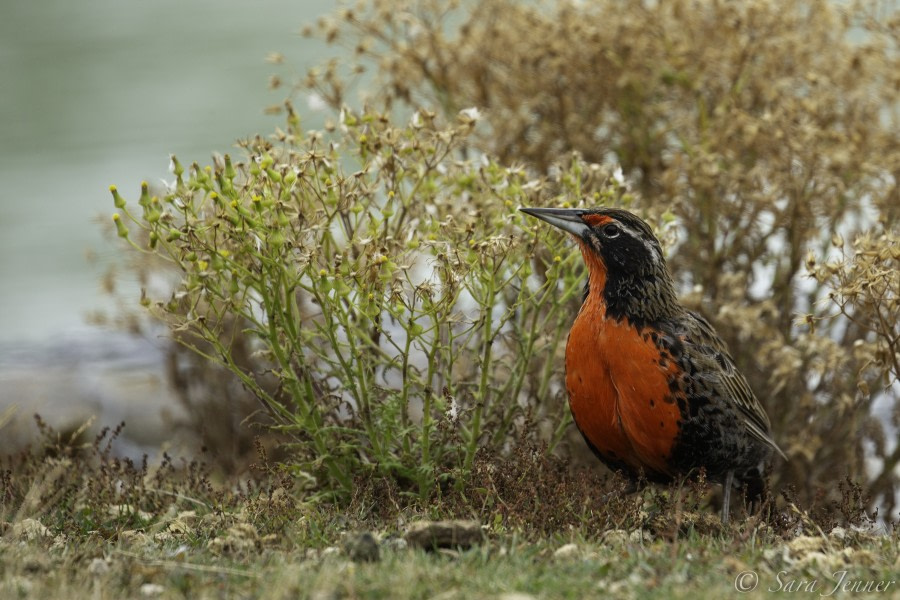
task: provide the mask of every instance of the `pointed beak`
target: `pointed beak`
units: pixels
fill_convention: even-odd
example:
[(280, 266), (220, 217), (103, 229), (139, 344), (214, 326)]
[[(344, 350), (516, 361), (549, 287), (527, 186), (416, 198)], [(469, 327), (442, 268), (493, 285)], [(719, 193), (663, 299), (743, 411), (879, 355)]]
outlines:
[(590, 228), (583, 220), (582, 216), (587, 212), (582, 209), (540, 208), (520, 208), (521, 212), (540, 219), (575, 236), (579, 238), (583, 238)]

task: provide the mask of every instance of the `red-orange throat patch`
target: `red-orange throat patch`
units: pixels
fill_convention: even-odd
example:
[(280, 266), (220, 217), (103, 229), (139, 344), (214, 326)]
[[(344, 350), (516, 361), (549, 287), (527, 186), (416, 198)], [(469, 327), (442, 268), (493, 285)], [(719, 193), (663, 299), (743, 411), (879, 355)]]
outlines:
[(606, 266), (601, 257), (589, 244), (582, 240), (578, 239), (579, 244), (585, 264), (588, 270), (590, 287), (602, 298), (602, 292), (606, 284), (607, 270)]

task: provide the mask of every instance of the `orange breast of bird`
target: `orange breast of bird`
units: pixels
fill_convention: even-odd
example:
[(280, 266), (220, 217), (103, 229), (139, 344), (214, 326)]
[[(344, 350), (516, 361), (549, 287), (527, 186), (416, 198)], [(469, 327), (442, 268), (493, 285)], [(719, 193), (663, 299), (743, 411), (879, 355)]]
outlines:
[(675, 362), (665, 360), (650, 333), (639, 331), (625, 319), (619, 320), (607, 318), (603, 296), (606, 268), (592, 252), (583, 252), (590, 272), (589, 292), (570, 332), (566, 350), (566, 383), (571, 411), (578, 427), (597, 452), (613, 467), (624, 466), (636, 473), (642, 470), (651, 479), (667, 478), (674, 475), (670, 466), (673, 446), (678, 436), (681, 413), (675, 396), (669, 386), (669, 381), (678, 375)]

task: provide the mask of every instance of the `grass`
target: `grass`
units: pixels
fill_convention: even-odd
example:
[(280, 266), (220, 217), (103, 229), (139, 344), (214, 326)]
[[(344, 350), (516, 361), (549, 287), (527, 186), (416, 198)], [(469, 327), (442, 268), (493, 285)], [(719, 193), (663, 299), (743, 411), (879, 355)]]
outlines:
[[(756, 596), (799, 588), (826, 594), (836, 585), (883, 586), (899, 578), (898, 532), (880, 533), (860, 509), (859, 486), (843, 485), (841, 503), (799, 509), (786, 493), (752, 515), (738, 508), (736, 520), (724, 528), (710, 503), (711, 491), (703, 481), (666, 489), (649, 487), (626, 495), (623, 481), (567, 468), (564, 462), (523, 443), (511, 457), (480, 455), (473, 462), (473, 479), (461, 491), (452, 486), (425, 502), (381, 475), (356, 479), (353, 498), (344, 503), (313, 502), (291, 475), (268, 464), (262, 449), (252, 478), (217, 480), (201, 463), (166, 460), (154, 467), (117, 458), (110, 453), (111, 441), (122, 429), (106, 430), (91, 442), (61, 436), (40, 420), (42, 441), (32, 449), (0, 459), (0, 598), (212, 598), (578, 598), (599, 596), (630, 597), (719, 598), (737, 593), (734, 585), (751, 585), (758, 576)], [(403, 535), (413, 521), (453, 518), (477, 519), (482, 525), (483, 541), (469, 547), (426, 551), (406, 543)], [(359, 550), (369, 534), (377, 542), (377, 557)], [(886, 597), (896, 594), (896, 582), (888, 587)]]
[[(115, 539), (106, 539), (94, 532), (29, 539), (5, 537), (0, 544), (2, 570), (1, 596), (51, 598), (124, 597), (355, 598), (484, 598), (516, 594), (548, 598), (580, 598), (608, 594), (620, 597), (721, 598), (735, 593), (735, 579), (742, 573), (753, 571), (759, 575), (759, 595), (785, 584), (788, 579), (818, 583), (819, 592), (828, 593), (846, 570), (846, 580), (884, 582), (898, 579), (897, 539), (858, 533), (848, 542), (831, 535), (763, 540), (741, 526), (714, 536), (690, 532), (674, 541), (659, 538), (640, 540), (638, 535), (615, 532), (593, 541), (576, 530), (528, 542), (515, 532), (489, 536), (486, 542), (469, 550), (434, 553), (416, 549), (382, 548), (379, 562), (352, 562), (341, 550), (338, 529), (325, 548), (307, 544), (310, 527), (334, 528), (335, 522), (314, 524), (303, 518), (287, 526), (281, 533), (261, 536), (248, 524), (217, 533), (216, 519), (205, 519), (184, 529), (176, 515), (152, 534), (126, 529)], [(220, 520), (242, 523), (239, 513), (220, 516)]]

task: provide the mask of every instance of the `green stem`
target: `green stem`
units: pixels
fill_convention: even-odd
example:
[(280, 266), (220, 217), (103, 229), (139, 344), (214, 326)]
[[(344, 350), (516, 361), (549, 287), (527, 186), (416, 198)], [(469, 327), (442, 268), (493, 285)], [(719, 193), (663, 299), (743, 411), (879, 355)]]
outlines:
[(402, 354), (402, 372), (401, 395), (401, 422), (403, 426), (403, 449), (405, 454), (409, 454), (411, 447), (409, 421), (408, 407), (409, 397), (409, 356), (412, 343), (412, 336), (410, 332), (414, 323), (414, 318), (410, 316), (405, 345)]
[(464, 465), (464, 472), (468, 474), (471, 469), (478, 446), (478, 442), (481, 432), (481, 420), (488, 401), (493, 341), (493, 303), (495, 292), (493, 277), (487, 277), (487, 288), (484, 299), (481, 305), (485, 313), (482, 337), (483, 341), (481, 368), (481, 375), (479, 387), (478, 400), (474, 412)]

